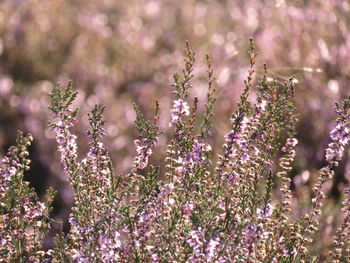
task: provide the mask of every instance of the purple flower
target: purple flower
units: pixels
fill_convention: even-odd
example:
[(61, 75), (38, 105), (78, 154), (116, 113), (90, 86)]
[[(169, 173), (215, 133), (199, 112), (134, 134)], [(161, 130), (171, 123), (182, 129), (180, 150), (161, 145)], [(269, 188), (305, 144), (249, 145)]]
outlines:
[(263, 218), (271, 216), (273, 211), (273, 208), (271, 204), (267, 204), (266, 207), (261, 207), (257, 209), (257, 214), (259, 219), (263, 219)]
[(134, 139), (134, 145), (136, 146), (136, 150), (138, 155), (135, 158), (134, 162), (135, 166), (139, 169), (143, 169), (148, 165), (148, 161), (149, 157), (152, 153), (152, 151), (151, 146), (155, 146), (156, 145), (156, 141), (151, 143), (147, 143), (145, 139), (141, 140), (136, 139), (135, 141)]
[(206, 259), (210, 261), (216, 256), (220, 247), (220, 245), (219, 238), (214, 238), (210, 240), (208, 245), (206, 249), (207, 253), (206, 254)]
[[(198, 229), (199, 230), (192, 230), (188, 239), (187, 240), (188, 245), (193, 249), (193, 254), (192, 258), (194, 259), (198, 258), (203, 255), (202, 249), (205, 242), (205, 240), (203, 230), (200, 226)], [(194, 262), (200, 262), (198, 261), (191, 261)]]
[(195, 208), (195, 203), (194, 205), (193, 201), (191, 201), (187, 203), (183, 206), (183, 212), (185, 216), (189, 216), (194, 208)]
[(77, 138), (76, 136), (71, 134), (68, 128), (73, 126), (73, 124), (71, 123), (67, 123), (65, 124), (61, 121), (59, 121), (54, 129), (54, 130), (56, 134), (56, 140), (58, 144), (58, 149), (61, 155), (61, 161), (64, 165), (64, 169), (68, 175), (71, 173), (70, 167), (70, 163), (77, 158)]
[(170, 123), (169, 124), (170, 127), (175, 124), (180, 120), (180, 118), (182, 115), (189, 116), (190, 113), (188, 103), (182, 100), (183, 99), (179, 99), (174, 101), (173, 107), (171, 111), (171, 117), (172, 119)]
[(348, 119), (343, 121), (338, 121), (337, 125), (336, 125), (330, 133), (330, 138), (331, 136), (332, 141), (328, 146), (326, 150), (326, 159), (327, 161), (332, 163), (337, 164), (337, 161), (341, 160), (344, 154), (344, 148), (348, 143), (350, 139), (350, 124), (348, 123)]
[(286, 146), (289, 146), (294, 147), (298, 144), (298, 140), (295, 138), (288, 138), (286, 141)]

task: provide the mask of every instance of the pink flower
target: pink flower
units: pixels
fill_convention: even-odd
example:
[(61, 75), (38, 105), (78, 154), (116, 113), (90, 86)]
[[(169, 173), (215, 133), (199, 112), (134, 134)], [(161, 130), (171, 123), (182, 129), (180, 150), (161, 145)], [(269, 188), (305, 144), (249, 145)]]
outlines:
[(171, 117), (172, 119), (170, 123), (169, 124), (170, 128), (173, 124), (176, 124), (180, 119), (180, 118), (182, 115), (189, 116), (190, 112), (189, 109), (190, 109), (187, 103), (181, 99), (177, 99), (179, 100), (175, 100), (174, 103), (173, 107), (171, 111)]
[[(136, 150), (138, 155), (135, 158), (134, 165), (139, 169), (143, 169), (148, 165), (148, 161), (149, 157), (152, 153), (151, 145), (144, 140), (144, 139), (141, 141), (137, 139), (135, 140), (134, 141), (134, 145), (136, 146)], [(152, 144), (154, 145), (157, 143), (155, 142)]]

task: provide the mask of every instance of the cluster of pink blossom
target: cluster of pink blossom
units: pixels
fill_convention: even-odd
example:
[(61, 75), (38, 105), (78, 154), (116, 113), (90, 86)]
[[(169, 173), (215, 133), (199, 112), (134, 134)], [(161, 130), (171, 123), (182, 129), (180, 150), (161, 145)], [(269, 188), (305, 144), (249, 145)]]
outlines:
[(1, 198), (5, 198), (8, 191), (8, 185), (11, 180), (16, 174), (17, 170), (16, 167), (18, 167), (19, 163), (15, 160), (10, 160), (9, 157), (6, 156), (5, 155), (1, 161), (2, 170), (1, 168), (0, 187)]
[[(75, 160), (77, 156), (77, 137), (69, 132), (69, 128), (73, 127), (73, 121), (72, 121), (65, 123), (62, 121), (58, 121), (54, 130), (56, 134), (56, 140), (58, 144), (58, 149), (61, 155), (61, 160), (63, 163), (67, 163), (71, 160)], [(68, 166), (64, 167), (67, 171), (69, 170)]]
[(176, 168), (178, 174), (181, 175), (185, 174), (186, 172), (190, 174), (191, 175), (193, 175), (193, 170), (195, 167), (195, 165), (200, 165), (204, 163), (202, 162), (208, 161), (208, 155), (211, 151), (211, 149), (212, 149), (210, 145), (204, 142), (199, 141), (196, 139), (194, 139), (191, 151), (187, 152), (183, 152), (183, 154), (179, 153), (179, 157), (176, 161), (178, 165)]
[(173, 107), (171, 111), (171, 121), (169, 124), (170, 127), (176, 124), (181, 118), (181, 116), (189, 116), (190, 113), (188, 104), (187, 103), (187, 102), (182, 99), (179, 99), (174, 101)]
[(346, 118), (344, 119), (339, 121), (333, 129), (330, 134), (332, 141), (328, 146), (326, 150), (326, 160), (335, 164), (343, 158), (345, 147), (348, 143), (350, 139), (350, 118)]
[(140, 169), (144, 169), (148, 164), (149, 157), (152, 153), (152, 149), (151, 147), (156, 145), (156, 142), (152, 143), (154, 145), (150, 145), (146, 139), (142, 139), (142, 140), (137, 139), (135, 140), (134, 141), (134, 145), (136, 146), (136, 150), (138, 155), (135, 158), (135, 159), (134, 163), (136, 167)]
[(205, 257), (204, 253), (203, 252), (203, 246), (205, 243), (205, 237), (203, 231), (204, 230), (200, 227), (199, 226), (198, 230), (193, 230), (189, 233), (189, 237), (186, 241), (192, 249), (193, 250), (192, 254), (189, 258), (190, 262), (197, 263), (197, 262), (201, 262)]

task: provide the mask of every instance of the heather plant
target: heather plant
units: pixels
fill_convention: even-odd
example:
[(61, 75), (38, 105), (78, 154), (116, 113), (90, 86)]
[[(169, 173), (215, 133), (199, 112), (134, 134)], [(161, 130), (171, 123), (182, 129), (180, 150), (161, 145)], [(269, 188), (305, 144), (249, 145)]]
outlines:
[[(296, 155), (297, 140), (295, 127), (298, 119), (295, 103), (295, 79), (291, 77), (283, 81), (272, 78), (268, 75), (268, 67), (264, 65), (262, 76), (255, 81), (257, 51), (251, 39), (248, 50), (250, 65), (244, 84), (244, 89), (230, 118), (221, 151), (217, 157), (213, 152), (214, 145), (210, 141), (214, 105), (216, 101), (214, 83), (215, 76), (210, 57), (206, 56), (208, 90), (203, 113), (199, 109), (199, 99), (191, 96), (193, 73), (196, 60), (194, 52), (187, 43), (184, 55), (184, 68), (181, 73), (173, 76), (173, 99), (168, 132), (159, 128), (161, 105), (156, 101), (154, 119), (146, 120), (139, 107), (134, 105), (136, 115), (135, 126), (139, 136), (134, 140), (135, 156), (128, 173), (116, 174), (108, 149), (102, 141), (106, 134), (103, 117), (104, 107), (95, 105), (88, 115), (89, 128), (86, 134), (89, 144), (88, 153), (82, 159), (78, 150), (78, 139), (73, 130), (78, 118), (78, 110), (74, 105), (77, 95), (71, 81), (65, 88), (57, 84), (50, 93), (52, 118), (49, 124), (56, 137), (61, 164), (74, 194), (74, 203), (69, 218), (70, 229), (57, 235), (52, 249), (44, 250), (41, 244), (51, 224), (58, 224), (49, 219), (53, 191), (49, 190), (45, 203), (39, 201), (33, 191), (23, 179), (24, 171), (28, 169), (27, 150), (32, 137), (19, 133), (16, 147), (12, 147), (2, 161), (1, 174), (1, 252), (5, 262), (214, 262), (277, 262), (286, 263), (317, 262), (320, 258), (310, 252), (326, 198), (325, 184), (333, 179), (334, 171), (341, 161), (350, 138), (350, 97), (340, 104), (336, 104), (335, 112), (338, 116), (334, 129), (330, 133), (331, 140), (325, 152), (326, 164), (319, 172), (308, 211), (296, 218), (292, 215), (292, 192), (290, 172)], [(343, 201), (343, 222), (335, 232), (334, 240), (330, 255), (333, 262), (345, 262), (349, 261), (348, 246), (350, 220), (349, 198)], [(151, 155), (157, 148), (161, 136), (167, 136), (168, 143), (161, 162), (154, 162)], [(349, 188), (345, 188), (344, 193), (349, 194)]]
[[(209, 52), (215, 68), (215, 86), (218, 90), (215, 108), (215, 122), (209, 139), (214, 155), (220, 152), (228, 117), (236, 107), (236, 102), (243, 87), (241, 83), (246, 73), (246, 44), (241, 40), (253, 35), (261, 52), (256, 63), (268, 62), (268, 77), (281, 81), (288, 80), (288, 75), (294, 75), (298, 83), (296, 96), (299, 118), (296, 128), (298, 135), (297, 156), (291, 173), (293, 193), (291, 217), (296, 218), (307, 208), (318, 169), (324, 165), (324, 149), (328, 143), (327, 133), (334, 119), (331, 109), (334, 102), (343, 100), (349, 94), (349, 79), (350, 15), (349, 0), (308, 1), (298, 0), (267, 0), (261, 1), (239, 0), (233, 1), (221, 0), (205, 1), (133, 0), (125, 1), (111, 0), (91, 1), (87, 4), (84, 0), (69, 1), (61, 0), (42, 1), (32, 0), (2, 0), (0, 4), (0, 102), (1, 109), (0, 144), (1, 155), (14, 142), (16, 135), (13, 131), (18, 129), (30, 132), (35, 139), (31, 148), (32, 166), (26, 177), (41, 198), (47, 186), (51, 186), (58, 190), (53, 217), (57, 220), (67, 220), (73, 201), (69, 185), (61, 170), (54, 143), (50, 143), (53, 135), (46, 123), (49, 115), (47, 94), (56, 82), (65, 83), (74, 78), (74, 89), (79, 92), (76, 101), (81, 117), (87, 114), (96, 102), (107, 106), (104, 116), (108, 135), (103, 141), (109, 146), (110, 157), (118, 163), (114, 168), (118, 174), (128, 171), (133, 162), (134, 147), (130, 147), (135, 139), (133, 124), (135, 117), (131, 104), (135, 101), (146, 117), (151, 116), (153, 97), (161, 102), (159, 125), (163, 131), (169, 125), (166, 116), (173, 104), (166, 88), (172, 73), (181, 65), (180, 51), (186, 38), (198, 48), (198, 58)], [(327, 226), (339, 224), (336, 206), (341, 204), (342, 189), (350, 177), (350, 163), (347, 151), (343, 162), (336, 168), (334, 180), (326, 182), (326, 188), (332, 183), (330, 197), (334, 200), (325, 202), (326, 213), (323, 221), (331, 224), (321, 224), (316, 240), (330, 239)], [(201, 113), (205, 96), (205, 79), (201, 77), (205, 67), (200, 65), (194, 68), (194, 78), (190, 79), (195, 88), (191, 93), (199, 99), (198, 109)], [(82, 118), (80, 124), (74, 127), (74, 134), (82, 138), (88, 124), (87, 118)], [(87, 152), (90, 148), (83, 138), (77, 141), (80, 152)], [(158, 162), (164, 158), (154, 147), (151, 159)], [(312, 248), (325, 250), (327, 246), (323, 241)], [(264, 73), (258, 65), (255, 77), (260, 79)], [(159, 138), (157, 149), (164, 148), (164, 137)]]

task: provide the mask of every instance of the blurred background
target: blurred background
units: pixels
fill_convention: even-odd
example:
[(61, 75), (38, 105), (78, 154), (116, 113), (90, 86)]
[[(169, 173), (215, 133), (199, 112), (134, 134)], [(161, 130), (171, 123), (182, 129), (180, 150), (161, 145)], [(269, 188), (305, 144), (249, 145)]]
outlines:
[[(197, 63), (195, 67), (192, 96), (197, 96), (202, 104), (205, 100), (206, 91), (204, 54), (208, 54), (212, 57), (218, 99), (215, 110), (214, 129), (211, 141), (215, 143), (214, 153), (220, 152), (224, 133), (228, 130), (229, 117), (241, 92), (249, 63), (247, 52), (249, 37), (253, 37), (259, 52), (257, 63), (257, 77), (261, 72), (263, 63), (267, 63), (270, 75), (282, 80), (294, 74), (297, 79), (296, 98), (299, 113), (297, 158), (293, 172), (293, 184), (296, 215), (302, 214), (309, 205), (310, 191), (318, 170), (324, 163), (324, 150), (329, 142), (328, 133), (336, 116), (332, 110), (335, 102), (350, 94), (350, 1), (334, 0), (313, 1), (307, 0), (230, 0), (189, 0), (183, 1), (161, 0), (130, 0), (126, 1), (110, 0), (87, 1), (83, 0), (1, 0), (0, 5), (0, 142), (1, 155), (15, 142), (16, 129), (31, 132), (36, 140), (31, 148), (32, 167), (27, 177), (40, 196), (49, 185), (60, 191), (55, 201), (54, 218), (66, 219), (72, 202), (72, 195), (57, 154), (53, 134), (48, 128), (48, 93), (57, 81), (64, 85), (72, 79), (79, 94), (76, 104), (80, 109), (79, 121), (74, 130), (78, 136), (81, 156), (87, 152), (88, 146), (84, 135), (88, 126), (86, 114), (96, 102), (108, 106), (105, 113), (107, 137), (104, 141), (110, 150), (117, 173), (128, 171), (135, 154), (133, 141), (137, 135), (133, 126), (135, 116), (131, 104), (136, 101), (147, 117), (151, 117), (155, 100), (159, 100), (161, 108), (161, 126), (164, 131), (168, 126), (171, 101), (172, 74), (180, 71), (183, 65), (182, 53), (187, 39), (197, 54)], [(346, 160), (338, 167), (334, 181), (327, 185), (331, 196), (324, 215), (326, 224), (321, 226), (319, 251), (328, 244), (328, 240), (336, 224), (342, 189), (350, 178), (350, 164), (347, 152)], [(156, 151), (154, 161), (160, 160), (160, 151)], [(166, 143), (164, 135), (160, 142), (164, 150)]]

